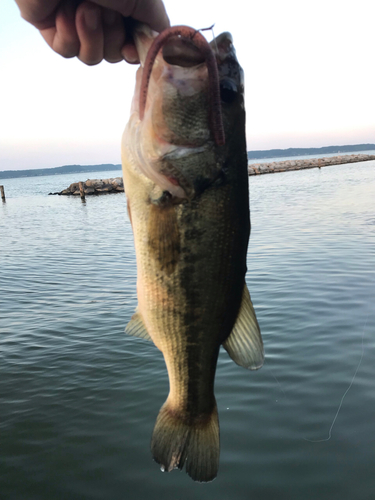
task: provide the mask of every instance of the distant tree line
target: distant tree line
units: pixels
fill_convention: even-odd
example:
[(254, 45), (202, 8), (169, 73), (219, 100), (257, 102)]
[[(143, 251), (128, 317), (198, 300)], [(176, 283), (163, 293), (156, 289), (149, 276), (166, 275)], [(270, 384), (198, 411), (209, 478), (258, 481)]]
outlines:
[(22, 170), (18, 170), (0, 171), (0, 179), (12, 178), (21, 177), (40, 176), (53, 175), (75, 173), (85, 173), (98, 171), (102, 171), (121, 170), (121, 164), (102, 164), (100, 165), (88, 165), (84, 166), (80, 165), (69, 165), (51, 168), (35, 169)]
[(314, 155), (335, 154), (365, 151), (371, 151), (375, 150), (375, 144), (362, 144), (356, 145), (333, 146), (317, 148), (296, 148), (282, 149), (262, 150), (248, 151), (248, 159), (278, 158), (282, 157), (301, 156), (309, 155), (314, 156)]

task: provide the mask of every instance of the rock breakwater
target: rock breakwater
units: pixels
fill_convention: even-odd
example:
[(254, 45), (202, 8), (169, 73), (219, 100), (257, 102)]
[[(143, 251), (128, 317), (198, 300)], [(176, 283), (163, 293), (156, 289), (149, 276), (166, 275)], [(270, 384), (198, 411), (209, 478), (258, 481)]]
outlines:
[[(312, 168), (319, 168), (327, 166), (375, 160), (375, 155), (361, 154), (352, 154), (348, 155), (319, 158), (299, 159), (271, 162), (256, 163), (248, 165), (248, 171), (249, 175), (256, 175)], [(106, 194), (120, 192), (124, 191), (123, 181), (122, 177), (105, 179), (89, 179), (83, 183), (83, 191), (85, 196)], [(71, 184), (69, 187), (59, 192), (49, 193), (51, 195), (67, 195), (80, 196), (79, 182)]]
[(248, 168), (249, 175), (256, 175), (270, 173), (289, 171), (312, 168), (319, 168), (327, 166), (336, 165), (366, 161), (375, 160), (375, 155), (361, 154), (351, 154), (353, 155), (348, 155), (328, 157), (321, 158), (301, 159), (297, 159), (274, 162), (269, 162), (250, 164)]
[[(123, 181), (122, 177), (115, 177), (117, 178), (101, 179), (89, 179), (85, 182), (83, 182), (83, 191), (86, 196), (93, 195), (97, 195), (120, 192), (124, 191)], [(69, 195), (78, 196), (80, 195), (79, 182), (75, 182), (77, 183), (72, 183), (69, 187), (65, 189), (60, 192), (52, 193), (48, 193), (51, 195)]]

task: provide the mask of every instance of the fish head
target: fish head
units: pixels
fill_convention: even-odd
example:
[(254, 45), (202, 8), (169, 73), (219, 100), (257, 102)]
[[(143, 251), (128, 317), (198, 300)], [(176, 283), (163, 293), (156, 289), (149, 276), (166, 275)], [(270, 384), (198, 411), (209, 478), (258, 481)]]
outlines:
[(134, 36), (141, 63), (137, 72), (135, 92), (132, 103), (130, 119), (125, 129), (122, 142), (122, 154), (124, 170), (130, 167), (156, 185), (160, 192), (167, 192), (177, 200), (192, 198), (216, 180), (222, 171), (224, 163), (234, 148), (241, 147), (246, 152), (243, 72), (237, 60), (232, 37), (229, 33), (222, 33), (209, 44), (198, 31), (185, 27), (170, 28), (162, 42), (157, 43), (165, 32), (159, 35), (144, 25), (139, 25), (135, 30)]

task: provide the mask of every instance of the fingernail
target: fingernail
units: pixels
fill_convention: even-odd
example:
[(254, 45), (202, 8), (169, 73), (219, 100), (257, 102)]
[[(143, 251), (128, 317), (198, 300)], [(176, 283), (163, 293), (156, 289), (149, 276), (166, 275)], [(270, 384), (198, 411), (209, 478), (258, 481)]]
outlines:
[(98, 28), (99, 22), (99, 12), (97, 8), (86, 8), (84, 11), (84, 20), (87, 28), (93, 31), (94, 31)]

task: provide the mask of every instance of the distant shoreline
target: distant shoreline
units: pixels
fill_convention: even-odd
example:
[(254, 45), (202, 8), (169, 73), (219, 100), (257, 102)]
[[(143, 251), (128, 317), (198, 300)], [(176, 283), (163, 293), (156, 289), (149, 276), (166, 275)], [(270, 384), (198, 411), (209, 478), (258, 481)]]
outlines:
[(85, 166), (79, 165), (70, 165), (58, 167), (50, 168), (38, 169), (18, 170), (0, 171), (0, 179), (4, 179), (25, 177), (46, 176), (68, 174), (78, 174), (94, 172), (99, 171), (106, 171), (121, 170), (121, 164), (102, 164), (100, 165), (89, 165)]
[(275, 158), (282, 158), (298, 156), (310, 156), (334, 154), (338, 154), (357, 153), (365, 151), (375, 151), (375, 144), (360, 144), (358, 145), (332, 146), (317, 148), (298, 148), (280, 149), (249, 151), (248, 154), (248, 160), (262, 159), (266, 158), (270, 159)]
[[(363, 151), (375, 151), (375, 144), (362, 144), (358, 145), (333, 146), (318, 148), (295, 148), (283, 149), (257, 150), (248, 152), (248, 160), (263, 159), (282, 158), (300, 156), (312, 156), (330, 154), (342, 154), (357, 153)], [(0, 171), (0, 179), (5, 179), (25, 177), (46, 176), (53, 175), (87, 173), (101, 171), (106, 171), (121, 170), (121, 164), (101, 164), (99, 165), (67, 165), (59, 167), (36, 169)]]

